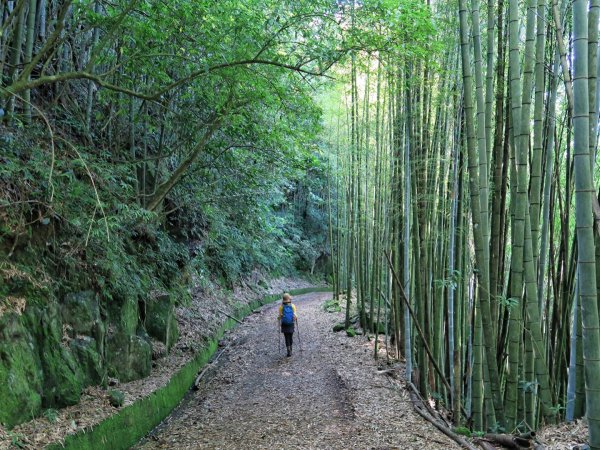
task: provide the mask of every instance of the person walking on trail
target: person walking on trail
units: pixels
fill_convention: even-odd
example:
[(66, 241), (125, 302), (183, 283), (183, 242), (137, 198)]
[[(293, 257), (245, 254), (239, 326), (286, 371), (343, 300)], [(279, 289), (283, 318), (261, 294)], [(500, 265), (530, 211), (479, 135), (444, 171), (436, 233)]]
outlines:
[(279, 313), (278, 317), (281, 327), (281, 331), (285, 337), (285, 342), (287, 350), (287, 357), (292, 356), (293, 334), (295, 330), (294, 324), (297, 323), (296, 306), (291, 303), (292, 298), (289, 293), (284, 293), (282, 299), (282, 303), (279, 308)]

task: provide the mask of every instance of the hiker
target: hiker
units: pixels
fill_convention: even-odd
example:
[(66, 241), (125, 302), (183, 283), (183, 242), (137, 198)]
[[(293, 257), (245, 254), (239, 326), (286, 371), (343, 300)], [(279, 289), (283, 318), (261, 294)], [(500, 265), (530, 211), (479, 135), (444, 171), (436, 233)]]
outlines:
[(291, 302), (292, 298), (289, 293), (284, 293), (282, 299), (282, 303), (279, 308), (278, 320), (281, 325), (281, 331), (285, 337), (285, 342), (287, 350), (287, 357), (292, 356), (292, 350), (294, 327), (294, 322), (297, 322), (296, 307)]

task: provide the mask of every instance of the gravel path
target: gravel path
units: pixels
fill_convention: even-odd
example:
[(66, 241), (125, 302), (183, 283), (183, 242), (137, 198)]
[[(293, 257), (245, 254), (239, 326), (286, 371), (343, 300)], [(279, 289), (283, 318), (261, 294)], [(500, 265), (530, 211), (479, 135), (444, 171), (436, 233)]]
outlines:
[(298, 334), (294, 335), (294, 355), (290, 358), (285, 357), (283, 341), (279, 354), (275, 304), (265, 307), (245, 320), (222, 340), (223, 352), (216, 363), (210, 366), (202, 380), (199, 390), (191, 393), (164, 423), (134, 448), (141, 449), (445, 449), (460, 447), (418, 416), (413, 410), (408, 395), (392, 377), (381, 371), (372, 356), (372, 343), (362, 336), (349, 338), (343, 333), (332, 333), (332, 326), (342, 318), (342, 313), (332, 314), (323, 311), (322, 304), (332, 294), (318, 293), (299, 296), (293, 299), (298, 309), (300, 338), (303, 351), (299, 349)]

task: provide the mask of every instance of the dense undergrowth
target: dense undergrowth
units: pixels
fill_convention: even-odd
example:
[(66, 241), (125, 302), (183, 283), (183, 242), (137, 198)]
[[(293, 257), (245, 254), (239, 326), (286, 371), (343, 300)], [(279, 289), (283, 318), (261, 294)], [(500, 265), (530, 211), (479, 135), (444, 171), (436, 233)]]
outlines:
[[(176, 290), (184, 299), (191, 272), (214, 278), (229, 286), (256, 268), (275, 274), (284, 274), (311, 270), (318, 258), (327, 252), (325, 245), (326, 228), (321, 197), (313, 192), (315, 182), (306, 186), (299, 171), (296, 178), (264, 179), (255, 192), (242, 185), (228, 186), (220, 189), (236, 197), (233, 203), (229, 198), (203, 203), (201, 198), (213, 196), (214, 192), (194, 192), (193, 182), (182, 185), (168, 202), (173, 211), (149, 212), (136, 201), (130, 164), (115, 164), (108, 154), (98, 153), (94, 147), (73, 143), (77, 137), (70, 136), (68, 141), (40, 125), (22, 130), (5, 128), (1, 139), (0, 191), (2, 195), (0, 206), (0, 245), (2, 251), (0, 297), (4, 299), (3, 308), (16, 308), (23, 302), (42, 301), (49, 296), (61, 296), (73, 290), (94, 289), (107, 299), (135, 291), (141, 299), (152, 291)], [(301, 195), (307, 196), (302, 203), (290, 206), (288, 199)]]

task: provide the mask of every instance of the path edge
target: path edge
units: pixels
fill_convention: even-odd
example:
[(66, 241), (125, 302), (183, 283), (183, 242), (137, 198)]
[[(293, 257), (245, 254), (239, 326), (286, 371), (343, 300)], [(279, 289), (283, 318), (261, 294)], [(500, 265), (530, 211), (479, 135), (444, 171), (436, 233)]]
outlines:
[[(219, 329), (202, 348), (193, 359), (173, 375), (167, 384), (149, 395), (123, 408), (118, 412), (90, 428), (85, 428), (73, 434), (67, 436), (63, 442), (50, 444), (44, 448), (48, 450), (72, 449), (81, 450), (96, 450), (101, 449), (122, 450), (128, 449), (164, 420), (181, 401), (192, 385), (198, 372), (210, 359), (217, 349), (219, 340), (223, 337), (224, 333), (237, 325), (234, 319), (227, 319)], [(271, 294), (236, 309), (234, 314), (236, 318), (241, 320), (258, 308), (268, 304), (273, 303), (281, 298), (281, 294)], [(323, 292), (331, 292), (331, 287), (325, 286), (289, 290), (290, 294), (295, 295)]]

